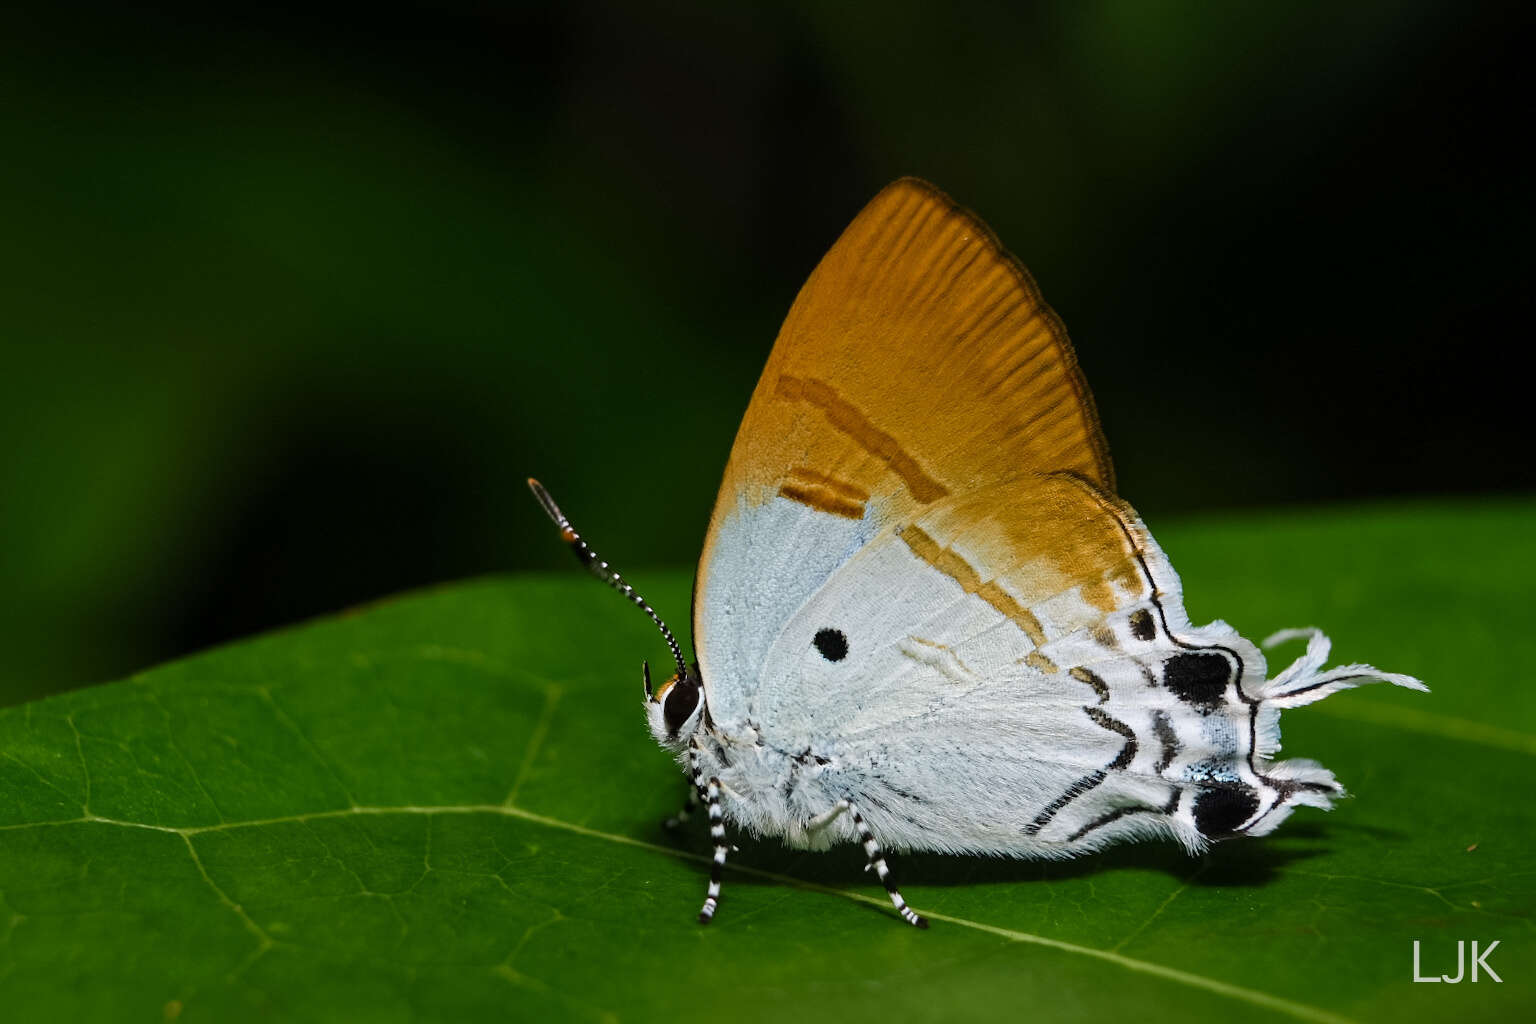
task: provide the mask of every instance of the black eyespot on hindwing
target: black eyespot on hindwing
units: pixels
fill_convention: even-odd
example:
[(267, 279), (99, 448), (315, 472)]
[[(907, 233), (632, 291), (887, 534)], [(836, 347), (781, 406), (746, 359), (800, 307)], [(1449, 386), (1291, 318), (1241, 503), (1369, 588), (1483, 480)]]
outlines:
[(1221, 705), (1231, 674), (1231, 664), (1225, 656), (1214, 652), (1179, 653), (1164, 662), (1164, 685), (1181, 699), (1205, 712), (1212, 711)]
[(848, 653), (848, 641), (846, 636), (842, 631), (830, 628), (822, 628), (814, 635), (813, 644), (819, 653), (827, 660), (831, 662), (838, 662), (844, 659)]
[(1208, 838), (1219, 838), (1230, 835), (1257, 811), (1259, 804), (1258, 796), (1250, 787), (1238, 785), (1207, 788), (1200, 792), (1195, 801), (1192, 811), (1198, 830)]

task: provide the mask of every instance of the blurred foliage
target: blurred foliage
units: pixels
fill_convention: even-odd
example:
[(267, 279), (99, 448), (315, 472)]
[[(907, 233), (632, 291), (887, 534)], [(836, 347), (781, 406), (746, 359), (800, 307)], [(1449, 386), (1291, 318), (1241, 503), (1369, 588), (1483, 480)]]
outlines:
[(1529, 206), (1513, 123), (1520, 65), (1513, 6), (1390, 2), (1330, 5), (804, 3), (739, 9), (684, 0), (655, 6), (458, 4), (276, 13), (193, 6), (0, 13), (0, 218), (0, 356), (0, 703), (119, 674), (200, 646), (433, 580), (564, 562), (521, 483), (537, 472), (607, 556), (623, 565), (691, 563), (738, 417), (798, 283), (863, 202), (899, 174), (924, 175), (982, 214), (1030, 266), (1073, 332), (1119, 462), (1123, 492), (1148, 514), (1327, 498), (1531, 487), (1536, 471), (1514, 446), (1524, 427), (1513, 374), (1488, 372), (1527, 308)]

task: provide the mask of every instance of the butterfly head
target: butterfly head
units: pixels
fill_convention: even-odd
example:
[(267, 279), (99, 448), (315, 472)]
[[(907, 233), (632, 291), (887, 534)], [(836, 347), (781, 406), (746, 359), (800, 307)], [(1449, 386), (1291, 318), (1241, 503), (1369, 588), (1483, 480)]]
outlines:
[(704, 718), (705, 700), (696, 667), (675, 674), (653, 692), (648, 663), (644, 667), (645, 703), (648, 725), (656, 741), (665, 748), (679, 751), (685, 748)]

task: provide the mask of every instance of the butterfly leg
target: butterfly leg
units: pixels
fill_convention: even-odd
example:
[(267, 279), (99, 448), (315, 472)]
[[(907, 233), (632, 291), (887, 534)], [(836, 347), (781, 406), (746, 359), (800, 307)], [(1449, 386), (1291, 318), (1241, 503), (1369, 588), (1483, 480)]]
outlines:
[(723, 871), (728, 849), (726, 841), (722, 809), (720, 803), (720, 783), (718, 778), (711, 778), (706, 786), (705, 799), (707, 803), (711, 833), (714, 843), (714, 851), (707, 897), (699, 914), (700, 924), (710, 924), (718, 905)]
[(872, 834), (857, 808), (851, 801), (845, 801), (848, 810), (852, 813), (855, 829), (868, 858), (869, 866), (873, 868), (884, 885), (893, 904), (901, 916), (909, 923), (924, 930), (929, 926), (927, 920), (910, 908), (899, 892), (877, 841)]
[(849, 801), (843, 800), (833, 805), (833, 807), (807, 822), (805, 827), (807, 831), (819, 831), (829, 825), (850, 808)]

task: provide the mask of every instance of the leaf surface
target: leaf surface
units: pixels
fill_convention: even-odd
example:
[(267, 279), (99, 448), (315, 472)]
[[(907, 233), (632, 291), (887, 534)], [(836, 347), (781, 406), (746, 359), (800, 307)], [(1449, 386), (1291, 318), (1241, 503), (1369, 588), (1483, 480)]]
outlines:
[[(907, 898), (935, 922), (925, 933), (899, 923), (853, 847), (812, 855), (741, 837), (714, 926), (694, 923), (707, 875), (707, 837), (665, 834), (657, 824), (683, 796), (681, 773), (647, 737), (640, 708), (639, 660), (662, 652), (644, 617), (580, 574), (475, 581), (401, 598), (194, 657), (124, 680), (0, 712), (0, 1001), (11, 1020), (464, 1020), (520, 1018), (782, 1020), (811, 1008), (824, 1019), (939, 1020), (968, 1015), (1053, 1020), (1250, 1018), (1284, 1020), (1512, 1018), (1529, 1011), (1536, 857), (1530, 851), (1536, 778), (1536, 690), (1523, 682), (1536, 653), (1529, 622), (1536, 548), (1527, 528), (1536, 504), (1509, 503), (1239, 517), (1160, 530), (1197, 622), (1219, 615), (1254, 637), (1288, 625), (1324, 625), (1340, 657), (1422, 676), (1434, 693), (1359, 690), (1283, 716), (1286, 754), (1321, 759), (1358, 795), (1327, 815), (1303, 809), (1272, 838), (1227, 843), (1197, 861), (1168, 846), (1131, 846), (1065, 865), (908, 855), (894, 861)], [(1457, 940), (1502, 943), (1488, 961), (1504, 983), (1413, 984), (1412, 940), (1420, 940), (1425, 974), (1454, 973)], [(659, 571), (635, 580), (674, 621), (686, 618), (689, 574)]]

